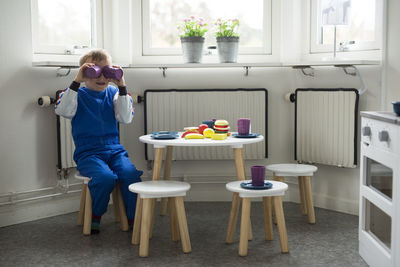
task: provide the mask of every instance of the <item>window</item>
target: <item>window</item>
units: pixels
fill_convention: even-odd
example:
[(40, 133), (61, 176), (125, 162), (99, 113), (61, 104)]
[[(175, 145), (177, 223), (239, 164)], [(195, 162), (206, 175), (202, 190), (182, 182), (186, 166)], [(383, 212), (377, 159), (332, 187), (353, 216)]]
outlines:
[[(350, 51), (375, 50), (381, 48), (382, 20), (383, 9), (381, 0), (311, 0), (311, 38), (310, 53), (332, 52), (334, 45), (334, 29), (336, 24), (336, 39), (337, 51)], [(340, 43), (344, 44), (341, 47)]]
[(142, 55), (177, 55), (181, 54), (181, 47), (177, 25), (186, 18), (192, 15), (198, 17), (202, 17), (208, 24), (208, 31), (206, 35), (205, 47), (217, 44), (214, 35), (214, 22), (219, 18), (228, 19), (232, 19), (236, 18), (240, 20), (240, 33), (239, 54), (271, 54), (272, 24), (271, 0), (254, 0), (250, 1), (232, 0), (142, 0), (143, 41)]
[(96, 6), (98, 0), (71, 0), (67, 1), (61, 0), (32, 0), (32, 30), (34, 53), (53, 54), (73, 54), (79, 48), (85, 48), (96, 47), (98, 45), (98, 37), (96, 33), (98, 14), (102, 12), (96, 12)]

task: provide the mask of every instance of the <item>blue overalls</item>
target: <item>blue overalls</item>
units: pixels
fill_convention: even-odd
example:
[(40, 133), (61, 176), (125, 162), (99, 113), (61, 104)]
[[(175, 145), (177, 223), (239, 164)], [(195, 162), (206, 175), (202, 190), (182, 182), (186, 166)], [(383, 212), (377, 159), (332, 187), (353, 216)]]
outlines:
[(140, 176), (144, 173), (137, 169), (131, 162), (126, 151), (119, 142), (119, 136), (118, 125), (114, 112), (113, 99), (118, 89), (110, 86), (103, 91), (99, 92), (83, 87), (78, 89), (78, 103), (76, 113), (71, 122), (72, 126), (72, 133), (76, 149), (74, 153), (74, 159), (77, 164), (77, 168), (82, 175), (92, 178), (88, 185), (90, 190), (92, 201), (92, 211), (94, 216), (101, 216), (106, 212), (109, 201), (110, 195), (114, 188), (117, 180), (119, 182), (122, 195), (125, 205), (128, 220), (133, 220), (135, 215), (136, 202), (137, 194), (129, 191), (128, 186), (133, 183), (140, 182)]

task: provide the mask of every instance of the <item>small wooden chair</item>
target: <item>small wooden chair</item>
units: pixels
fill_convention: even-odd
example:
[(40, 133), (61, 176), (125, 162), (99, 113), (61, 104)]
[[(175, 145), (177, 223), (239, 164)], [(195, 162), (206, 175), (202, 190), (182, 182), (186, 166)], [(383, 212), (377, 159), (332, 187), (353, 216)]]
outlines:
[[(88, 184), (91, 178), (83, 176), (78, 172), (75, 174), (75, 178), (83, 181), (82, 186), (81, 194), (80, 207), (78, 215), (78, 225), (83, 225), (83, 235), (91, 235), (92, 211), (92, 201)], [(112, 193), (113, 205), (114, 207), (115, 221), (121, 223), (121, 231), (128, 231), (129, 227), (124, 203), (122, 197), (118, 182), (117, 182)]]
[(274, 206), (277, 219), (277, 226), (280, 240), (281, 252), (284, 253), (288, 253), (289, 249), (287, 233), (282, 201), (282, 197), (288, 188), (287, 184), (276, 181), (267, 181), (273, 184), (271, 189), (256, 190), (244, 189), (239, 185), (243, 182), (249, 182), (252, 180), (248, 180), (244, 181), (236, 181), (225, 184), (228, 191), (239, 193), (239, 197), (242, 198), (242, 207), (240, 231), (239, 256), (247, 256), (248, 248), (248, 239), (250, 219), (251, 201), (252, 198), (263, 197), (264, 217), (264, 222), (265, 236), (266, 240), (273, 240), (272, 211), (272, 205)]
[(284, 177), (298, 177), (298, 180), (300, 196), (301, 210), (303, 215), (308, 215), (308, 222), (311, 224), (315, 224), (316, 220), (315, 219), (314, 207), (313, 203), (312, 192), (310, 177), (317, 171), (317, 167), (312, 165), (300, 164), (275, 164), (271, 165), (267, 165), (266, 169), (273, 172), (273, 180), (284, 182)]
[(190, 189), (190, 184), (184, 182), (174, 181), (163, 181), (149, 181), (134, 183), (129, 186), (129, 190), (138, 194), (136, 210), (132, 236), (132, 244), (136, 245), (139, 244), (139, 235), (140, 237), (139, 257), (147, 257), (149, 252), (149, 240), (151, 227), (152, 207), (153, 200), (159, 198), (168, 198), (168, 202), (170, 218), (170, 223), (172, 238), (173, 241), (179, 241), (179, 235), (177, 231), (178, 225), (181, 239), (182, 247), (184, 253), (191, 253), (191, 246), (184, 206), (183, 198), (188, 190)]

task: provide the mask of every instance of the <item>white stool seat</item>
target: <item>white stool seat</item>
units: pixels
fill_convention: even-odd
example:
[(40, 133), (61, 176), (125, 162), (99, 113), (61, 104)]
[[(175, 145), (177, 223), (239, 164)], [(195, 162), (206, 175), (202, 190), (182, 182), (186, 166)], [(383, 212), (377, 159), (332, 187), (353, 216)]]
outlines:
[(130, 185), (129, 188), (130, 191), (140, 194), (140, 198), (159, 198), (170, 197), (185, 196), (187, 191), (190, 189), (190, 184), (185, 182), (173, 181), (148, 181), (135, 183)]
[(275, 176), (283, 176), (281, 177), (288, 176), (313, 176), (314, 172), (316, 172), (318, 168), (316, 166), (303, 164), (271, 164), (273, 165), (268, 165), (267, 164), (266, 169), (275, 173)]
[(254, 190), (241, 188), (240, 184), (243, 182), (249, 182), (252, 180), (246, 180), (244, 181), (239, 181), (229, 182), (226, 186), (227, 190), (231, 191), (232, 192), (237, 192), (241, 198), (247, 198), (264, 197), (279, 196), (283, 196), (285, 192), (288, 188), (288, 184), (280, 182), (276, 181), (265, 181), (273, 184), (271, 189)]
[(82, 176), (78, 171), (75, 175), (75, 178), (83, 181), (84, 184), (88, 184), (88, 183), (91, 179), (90, 177)]

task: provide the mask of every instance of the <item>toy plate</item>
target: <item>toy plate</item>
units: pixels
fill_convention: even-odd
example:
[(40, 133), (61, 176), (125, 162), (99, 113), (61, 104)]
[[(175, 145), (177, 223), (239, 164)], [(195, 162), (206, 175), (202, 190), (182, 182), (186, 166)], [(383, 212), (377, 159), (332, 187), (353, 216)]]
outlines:
[(264, 182), (264, 185), (262, 186), (256, 186), (252, 185), (252, 182), (243, 182), (239, 185), (243, 188), (246, 189), (257, 190), (261, 190), (268, 189), (272, 188), (272, 183), (268, 182)]
[(163, 133), (159, 133), (157, 134), (153, 134), (152, 133), (151, 138), (156, 139), (165, 139), (163, 140), (171, 139), (175, 139), (179, 137), (179, 135), (177, 134)]
[(238, 138), (255, 138), (259, 136), (261, 135), (257, 133), (251, 133), (247, 135), (240, 135), (237, 133), (233, 133), (232, 136)]
[(165, 134), (177, 135), (178, 133), (175, 131), (160, 131), (158, 132), (152, 132), (152, 135)]

